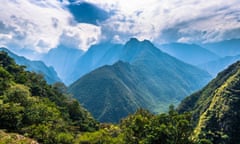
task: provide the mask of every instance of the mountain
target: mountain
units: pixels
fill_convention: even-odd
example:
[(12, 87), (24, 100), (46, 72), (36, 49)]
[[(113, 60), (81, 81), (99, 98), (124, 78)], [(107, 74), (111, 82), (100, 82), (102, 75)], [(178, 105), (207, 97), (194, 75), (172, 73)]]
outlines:
[(208, 62), (209, 61), (215, 60), (221, 57), (212, 52), (206, 49), (201, 47), (198, 45), (193, 44), (175, 43), (171, 43), (169, 44), (160, 45), (159, 48), (163, 51), (185, 62), (194, 65), (196, 65)]
[(237, 61), (240, 60), (240, 55), (235, 55), (237, 56), (228, 56), (221, 58), (217, 60), (212, 61), (198, 65), (198, 67), (199, 67), (205, 70), (211, 74), (211, 75), (215, 77), (218, 73), (226, 68)]
[(104, 65), (110, 65), (118, 61), (119, 59), (119, 55), (121, 51), (122, 47), (123, 46), (119, 44), (115, 44), (108, 42), (104, 42), (106, 43), (97, 44), (90, 47), (87, 52), (85, 52), (77, 62), (76, 61), (75, 68), (71, 74), (68, 78), (69, 80), (69, 84), (75, 81), (81, 77), (82, 76), (97, 68), (98, 68)]
[(204, 44), (203, 47), (204, 47), (220, 56), (224, 57), (227, 56), (231, 56), (240, 55), (240, 39), (230, 39), (232, 40), (227, 40), (219, 42)]
[(136, 109), (141, 107), (146, 108), (156, 113), (166, 111), (170, 104), (177, 104), (187, 95), (200, 88), (210, 79), (210, 75), (206, 72), (188, 64), (182, 62), (171, 56), (162, 52), (147, 40), (141, 42), (136, 39), (132, 39), (126, 43), (122, 49), (120, 55), (120, 61), (112, 65), (104, 66), (93, 71), (85, 75), (71, 85), (70, 85), (69, 90), (73, 95), (77, 99), (99, 120), (105, 122), (116, 122), (128, 114), (134, 112)]
[(4, 51), (8, 53), (10, 57), (11, 57), (15, 60), (17, 64), (26, 66), (26, 68), (27, 70), (35, 72), (39, 74), (42, 74), (47, 82), (50, 84), (52, 84), (56, 82), (60, 82), (61, 81), (54, 69), (53, 67), (48, 67), (41, 61), (32, 61), (24, 57), (20, 56), (17, 55), (8, 50), (9, 49), (4, 48), (0, 48), (0, 51)]
[(115, 122), (126, 116), (130, 113), (132, 113), (138, 108), (143, 105), (148, 106), (152, 105), (153, 102), (148, 103), (148, 100), (141, 95), (141, 91), (136, 84), (142, 81), (134, 75), (138, 75), (135, 69), (128, 63), (124, 63), (120, 61), (115, 64), (111, 66), (104, 66), (84, 76), (76, 82), (71, 85), (69, 89), (74, 96), (80, 100), (83, 100), (82, 103), (95, 117), (101, 121), (106, 122), (114, 121)]
[(240, 128), (240, 61), (238, 61), (217, 75), (217, 77), (211, 81), (208, 85), (198, 92), (195, 93), (183, 100), (179, 107), (179, 112), (184, 112), (188, 111), (192, 112), (195, 123), (196, 122), (195, 126), (194, 137), (202, 137), (210, 140), (214, 143), (225, 144), (238, 144), (240, 140), (239, 134)]
[(79, 58), (81, 57), (84, 52), (82, 50), (78, 49), (71, 48), (64, 46), (61, 45), (54, 49), (51, 49), (47, 54), (43, 56), (42, 61), (44, 61), (47, 65), (51, 66), (55, 67), (54, 68), (57, 72), (59, 76), (65, 84), (69, 84), (68, 76), (69, 78), (69, 76), (73, 71)]

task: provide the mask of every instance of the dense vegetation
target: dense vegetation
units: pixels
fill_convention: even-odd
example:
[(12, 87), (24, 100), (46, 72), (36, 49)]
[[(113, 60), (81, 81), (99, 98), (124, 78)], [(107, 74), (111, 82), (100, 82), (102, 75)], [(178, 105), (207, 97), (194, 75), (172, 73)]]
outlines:
[(12, 132), (16, 132), (35, 139), (42, 143), (71, 143), (78, 132), (83, 131), (93, 131), (98, 129), (98, 124), (86, 110), (81, 107), (77, 101), (71, 98), (67, 94), (61, 93), (65, 90), (62, 84), (58, 83), (52, 86), (48, 85), (42, 76), (31, 72), (25, 71), (23, 66), (16, 65), (14, 61), (4, 52), (0, 52), (0, 128)]
[(195, 93), (188, 97), (183, 101), (179, 107), (179, 111), (182, 112), (191, 111), (193, 115), (193, 118), (196, 123), (194, 123), (195, 128), (193, 136), (196, 138), (206, 138), (210, 140), (214, 143), (223, 144), (227, 143), (234, 144), (238, 144), (240, 140), (239, 134), (240, 128), (240, 109), (239, 105), (240, 101), (240, 62), (237, 62), (222, 72), (203, 89), (200, 91)]
[(120, 125), (106, 124), (101, 124), (101, 128), (97, 131), (84, 133), (76, 138), (76, 143), (99, 144), (211, 144), (211, 142), (206, 139), (192, 139), (192, 130), (193, 130), (191, 114), (189, 113), (178, 114), (174, 107), (170, 106), (168, 113), (161, 114), (157, 115), (154, 115), (148, 111), (143, 109), (139, 109), (138, 111), (131, 115), (121, 120)]

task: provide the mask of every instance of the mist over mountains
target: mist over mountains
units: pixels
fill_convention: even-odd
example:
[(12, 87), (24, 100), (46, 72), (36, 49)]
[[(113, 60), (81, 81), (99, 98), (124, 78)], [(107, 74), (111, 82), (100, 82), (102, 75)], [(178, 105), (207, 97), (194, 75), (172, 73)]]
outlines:
[(68, 78), (72, 73), (77, 66), (77, 63), (80, 58), (84, 52), (82, 50), (71, 48), (64, 46), (59, 46), (56, 48), (51, 50), (45, 55), (41, 58), (43, 62), (44, 62), (48, 65), (54, 67), (54, 68), (58, 73), (59, 77), (61, 77), (62, 82), (66, 83), (64, 84), (69, 84), (69, 82)]

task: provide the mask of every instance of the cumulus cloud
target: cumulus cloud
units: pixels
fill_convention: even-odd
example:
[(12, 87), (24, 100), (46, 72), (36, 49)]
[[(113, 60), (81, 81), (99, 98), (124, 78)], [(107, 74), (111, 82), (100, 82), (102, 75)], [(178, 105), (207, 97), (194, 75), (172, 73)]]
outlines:
[(140, 1), (136, 0), (123, 0), (119, 1), (111, 0), (103, 0), (99, 1), (95, 0), (89, 0), (87, 1), (93, 3), (109, 11), (115, 11), (116, 14), (102, 24), (103, 32), (106, 36), (104, 37), (109, 39), (117, 37), (119, 41), (125, 41), (134, 36), (140, 39), (149, 39), (157, 43), (160, 42), (170, 42), (174, 41), (196, 43), (204, 43), (234, 38), (240, 38), (236, 31), (239, 31), (240, 27), (240, 5), (238, 0), (227, 0), (229, 1), (221, 0), (214, 1), (196, 0), (190, 0), (186, 1), (182, 0), (144, 0)]
[(70, 44), (71, 41), (67, 42), (71, 45), (75, 45), (77, 49), (78, 48), (86, 49), (90, 45), (98, 41), (98, 37), (101, 31), (99, 27), (88, 24), (82, 24), (74, 23), (73, 17), (71, 13), (65, 8), (66, 1), (44, 0), (20, 0), (22, 1), (14, 0), (3, 0), (2, 3), (5, 3), (0, 6), (1, 13), (0, 16), (0, 45), (10, 47), (13, 49), (20, 50), (18, 49), (31, 50), (36, 51), (40, 53), (47, 52), (49, 49), (54, 48), (61, 42), (65, 42), (60, 38), (64, 37), (69, 36), (79, 40), (73, 40), (74, 44)]
[(81, 49), (86, 50), (90, 47), (88, 46), (90, 46), (99, 42), (101, 35), (101, 31), (100, 27), (94, 26), (96, 25), (91, 25), (83, 23), (78, 23), (80, 24), (75, 24), (77, 25), (73, 27), (69, 27), (65, 29), (60, 37), (60, 43), (68, 47), (81, 47)]

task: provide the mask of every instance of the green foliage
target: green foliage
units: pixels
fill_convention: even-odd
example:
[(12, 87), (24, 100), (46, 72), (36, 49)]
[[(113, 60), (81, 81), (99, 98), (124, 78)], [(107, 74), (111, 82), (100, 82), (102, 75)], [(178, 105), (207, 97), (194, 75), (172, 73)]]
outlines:
[(75, 135), (81, 131), (93, 131), (98, 129), (98, 124), (88, 112), (75, 100), (70, 98), (66, 93), (62, 93), (64, 89), (61, 91), (64, 86), (59, 84), (54, 86), (48, 85), (41, 75), (25, 71), (23, 67), (16, 65), (14, 61), (10, 58), (9, 58), (5, 52), (0, 52), (0, 129), (4, 129), (20, 133), (38, 140), (39, 142), (47, 144), (53, 144), (57, 143), (70, 144), (72, 143)]
[(78, 143), (85, 144), (83, 143), (90, 144), (121, 144), (125, 143), (123, 142), (122, 133), (121, 135), (119, 127), (112, 125), (110, 127), (106, 127), (99, 130), (98, 131), (89, 133), (90, 132), (80, 134), (75, 141), (76, 144)]
[(134, 114), (135, 115), (130, 115), (130, 116), (122, 120), (120, 126), (123, 130), (124, 136), (124, 142), (129, 142), (129, 144), (133, 143), (131, 144), (137, 143), (144, 140), (147, 136), (147, 129), (150, 125), (151, 120), (153, 119), (153, 115), (148, 111), (141, 109)]
[(6, 96), (4, 101), (7, 102), (11, 102), (20, 104), (22, 106), (27, 106), (27, 103), (28, 99), (30, 96), (29, 88), (23, 85), (17, 84), (15, 85), (14, 85), (7, 90), (5, 94), (5, 96)]
[(24, 107), (23, 107), (18, 104), (14, 103), (3, 103), (5, 104), (0, 104), (0, 119), (1, 123), (0, 124), (0, 128), (11, 130), (19, 130), (20, 126), (21, 128), (22, 123)]
[(93, 132), (83, 133), (79, 135), (75, 142), (75, 143), (102, 144), (198, 144), (190, 138), (193, 130), (191, 118), (191, 114), (189, 113), (179, 114), (175, 111), (173, 107), (170, 107), (169, 113), (156, 115), (151, 114), (148, 110), (140, 109), (134, 114), (129, 116), (122, 120), (119, 126), (113, 125), (102, 125), (101, 129), (97, 131)]
[(149, 113), (149, 112), (142, 110), (137, 111), (135, 114), (123, 120), (121, 124), (124, 132), (124, 139), (125, 143), (131, 143), (136, 144), (134, 143), (161, 144), (169, 144), (173, 143), (184, 144), (190, 144), (194, 142), (190, 139), (190, 138), (192, 130), (191, 119), (191, 115), (188, 113), (182, 114), (178, 114), (171, 106), (168, 114), (162, 114), (154, 116)]
[(2, 95), (4, 91), (5, 90), (10, 87), (12, 79), (12, 75), (10, 75), (8, 71), (7, 71), (2, 67), (0, 67), (0, 95)]

